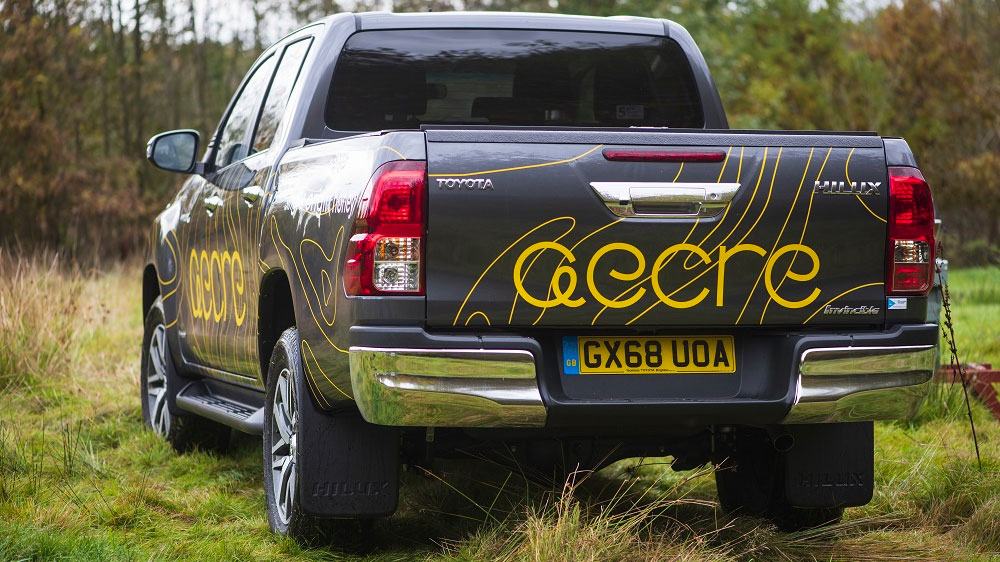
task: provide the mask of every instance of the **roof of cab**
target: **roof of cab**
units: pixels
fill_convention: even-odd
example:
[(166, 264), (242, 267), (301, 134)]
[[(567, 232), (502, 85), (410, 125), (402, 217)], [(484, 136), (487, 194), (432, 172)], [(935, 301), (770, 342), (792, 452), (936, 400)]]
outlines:
[(358, 30), (441, 28), (461, 29), (466, 28), (536, 29), (545, 30), (588, 31), (664, 36), (667, 32), (663, 20), (649, 18), (628, 16), (599, 17), (557, 14), (510, 12), (433, 12), (411, 13), (368, 12), (355, 14)]

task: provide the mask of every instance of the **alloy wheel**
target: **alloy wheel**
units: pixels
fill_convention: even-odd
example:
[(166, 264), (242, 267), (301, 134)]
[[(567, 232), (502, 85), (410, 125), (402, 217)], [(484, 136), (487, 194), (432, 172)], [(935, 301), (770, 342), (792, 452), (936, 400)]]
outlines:
[(171, 417), (167, 403), (167, 353), (166, 328), (161, 324), (157, 324), (151, 336), (149, 346), (146, 387), (146, 398), (148, 405), (150, 424), (155, 433), (163, 437), (168, 436), (171, 425)]
[(288, 525), (294, 504), (297, 477), (296, 460), (298, 417), (293, 385), (290, 371), (286, 368), (279, 373), (273, 398), (271, 426), (272, 443), (271, 452), (271, 475), (277, 512), (282, 523)]

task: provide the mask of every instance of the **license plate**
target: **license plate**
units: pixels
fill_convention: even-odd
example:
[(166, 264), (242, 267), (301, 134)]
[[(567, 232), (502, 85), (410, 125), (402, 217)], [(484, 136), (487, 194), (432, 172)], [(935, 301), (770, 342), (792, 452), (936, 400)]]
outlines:
[(615, 337), (567, 336), (563, 338), (563, 355), (564, 371), (565, 375), (596, 374), (637, 374), (734, 373), (736, 369), (733, 336)]

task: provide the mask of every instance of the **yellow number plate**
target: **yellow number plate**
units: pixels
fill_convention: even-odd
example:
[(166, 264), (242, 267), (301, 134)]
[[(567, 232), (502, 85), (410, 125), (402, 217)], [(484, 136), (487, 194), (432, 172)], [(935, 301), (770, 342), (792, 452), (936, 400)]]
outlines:
[(565, 375), (594, 374), (662, 374), (685, 373), (734, 373), (736, 369), (733, 336), (623, 337), (587, 337), (563, 337), (563, 366)]

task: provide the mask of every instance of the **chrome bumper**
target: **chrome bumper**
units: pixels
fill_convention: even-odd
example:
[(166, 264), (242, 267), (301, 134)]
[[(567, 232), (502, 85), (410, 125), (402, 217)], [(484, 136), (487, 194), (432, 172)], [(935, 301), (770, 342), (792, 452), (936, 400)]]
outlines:
[(537, 384), (534, 357), (528, 350), (453, 349), (434, 350), (390, 348), (350, 347), (350, 368), (355, 400), (363, 417), (370, 423), (393, 426), (462, 427), (539, 427), (545, 425), (546, 413)]
[[(527, 350), (377, 348), (355, 346), (350, 348), (350, 368), (355, 400), (364, 418), (370, 423), (392, 426), (451, 427), (543, 427), (547, 413), (537, 385), (534, 356)], [(794, 404), (780, 424), (827, 423), (909, 418), (915, 415), (927, 394), (936, 358), (936, 345), (916, 346), (815, 348), (804, 351), (800, 358)]]
[(915, 415), (927, 394), (935, 363), (936, 345), (916, 346), (815, 348), (805, 351), (800, 358), (798, 379), (794, 404), (782, 423), (826, 423), (910, 418)]

